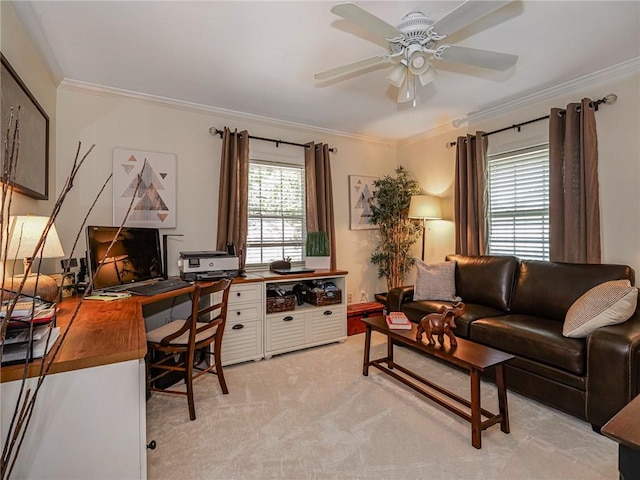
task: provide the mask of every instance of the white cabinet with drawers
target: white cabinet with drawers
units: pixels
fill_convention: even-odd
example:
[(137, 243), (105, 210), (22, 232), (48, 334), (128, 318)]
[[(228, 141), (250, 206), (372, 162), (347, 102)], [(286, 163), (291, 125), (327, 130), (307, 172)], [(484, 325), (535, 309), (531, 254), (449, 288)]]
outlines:
[(285, 312), (267, 313), (266, 306), (266, 292), (264, 301), (265, 309), (265, 337), (264, 349), (265, 357), (269, 358), (273, 355), (319, 345), (346, 340), (347, 336), (346, 291), (346, 272), (333, 273), (326, 276), (317, 275), (300, 277), (278, 277), (270, 276), (265, 278), (264, 291), (271, 286), (277, 286), (286, 291), (292, 290), (294, 285), (311, 280), (323, 282), (333, 282), (341, 291), (341, 299), (340, 303), (321, 306), (317, 306), (307, 303), (296, 305), (294, 310)]
[(223, 366), (253, 360), (263, 359), (263, 282), (259, 281), (244, 283), (235, 281), (230, 288), (226, 326), (223, 338), (222, 351), (222, 358)]

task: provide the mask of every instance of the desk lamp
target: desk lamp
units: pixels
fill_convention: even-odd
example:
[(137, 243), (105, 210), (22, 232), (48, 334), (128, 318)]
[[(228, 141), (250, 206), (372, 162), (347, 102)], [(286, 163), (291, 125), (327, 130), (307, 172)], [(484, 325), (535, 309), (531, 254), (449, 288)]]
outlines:
[(422, 260), (424, 261), (425, 256), (426, 224), (427, 219), (428, 220), (442, 219), (440, 198), (435, 196), (425, 195), (411, 196), (411, 198), (408, 217), (422, 220)]
[[(50, 217), (26, 215), (24, 216), (10, 216), (9, 243), (7, 253), (7, 259), (23, 259), (24, 272), (26, 273), (33, 260), (32, 256), (36, 247), (42, 236)], [(55, 280), (47, 275), (35, 273), (34, 268), (28, 277), (21, 293), (28, 295), (38, 296), (44, 300), (52, 302), (57, 300), (58, 286)], [(52, 225), (40, 254), (36, 258), (58, 258), (65, 256), (54, 224)], [(5, 281), (5, 288), (16, 292), (22, 280), (23, 276), (15, 276)]]

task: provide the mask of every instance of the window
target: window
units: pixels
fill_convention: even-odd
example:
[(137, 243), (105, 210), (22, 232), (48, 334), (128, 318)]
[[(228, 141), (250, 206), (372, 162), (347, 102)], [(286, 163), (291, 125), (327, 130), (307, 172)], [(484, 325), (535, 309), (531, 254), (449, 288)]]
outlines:
[(292, 263), (304, 261), (304, 244), (306, 232), (304, 167), (300, 165), (281, 164), (251, 160), (249, 170), (248, 231), (246, 265), (264, 265), (276, 260), (291, 258)]
[(489, 233), (489, 253), (493, 255), (512, 255), (528, 259), (549, 260), (549, 169), (548, 146), (544, 145), (488, 157), (488, 181), (489, 203), (488, 207)]

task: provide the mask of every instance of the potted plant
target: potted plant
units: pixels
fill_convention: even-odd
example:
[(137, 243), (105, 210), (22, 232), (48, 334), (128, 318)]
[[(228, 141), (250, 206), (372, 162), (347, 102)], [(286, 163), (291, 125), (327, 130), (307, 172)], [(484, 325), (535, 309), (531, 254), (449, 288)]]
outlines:
[(314, 269), (330, 269), (330, 263), (329, 240), (327, 231), (320, 231), (316, 232), (307, 232), (305, 263), (306, 267)]
[(405, 275), (414, 264), (414, 259), (410, 254), (410, 249), (420, 235), (420, 228), (408, 218), (408, 213), (411, 197), (418, 194), (420, 190), (418, 182), (409, 176), (408, 170), (401, 166), (395, 169), (396, 177), (387, 176), (374, 181), (374, 188), (371, 204), (371, 223), (377, 226), (380, 236), (380, 242), (371, 257), (371, 262), (378, 267), (378, 278), (386, 277), (388, 290), (401, 286)]

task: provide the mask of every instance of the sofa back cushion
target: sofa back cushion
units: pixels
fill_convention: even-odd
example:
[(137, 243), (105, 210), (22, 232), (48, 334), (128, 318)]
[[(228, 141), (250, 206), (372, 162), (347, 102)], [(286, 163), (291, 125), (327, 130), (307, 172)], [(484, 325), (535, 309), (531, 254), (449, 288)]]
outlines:
[(456, 262), (456, 273), (455, 277), (456, 287), (456, 294), (466, 303), (474, 303), (489, 306), (506, 312), (510, 312), (512, 292), (518, 265), (518, 258), (510, 256), (469, 256), (456, 254), (447, 256), (446, 260)]
[(573, 303), (586, 292), (597, 285), (611, 280), (628, 279), (633, 286), (635, 279), (634, 270), (628, 266), (608, 264), (579, 264), (526, 260), (521, 260), (520, 267), (512, 302), (512, 312), (543, 317), (564, 322), (566, 314)]

